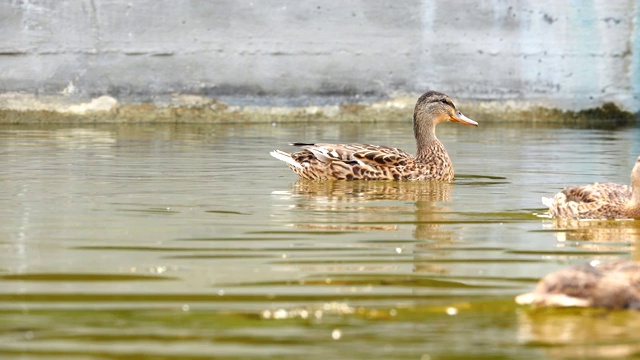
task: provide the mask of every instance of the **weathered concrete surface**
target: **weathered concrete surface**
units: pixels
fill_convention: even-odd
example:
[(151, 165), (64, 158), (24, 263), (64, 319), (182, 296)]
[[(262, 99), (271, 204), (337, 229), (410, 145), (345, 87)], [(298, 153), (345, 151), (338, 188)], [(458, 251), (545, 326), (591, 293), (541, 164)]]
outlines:
[(316, 3), (293, 1), (260, 1), (115, 0), (14, 0), (0, 3), (0, 93), (25, 101), (26, 108), (36, 109), (44, 102), (70, 107), (107, 94), (122, 105), (134, 102), (172, 103), (177, 95), (199, 95), (233, 104), (247, 95), (249, 104), (254, 100), (305, 98), (306, 106), (325, 96), (396, 98), (418, 94), (428, 89), (441, 90), (462, 101), (499, 102), (512, 101), (508, 107), (531, 106), (578, 110), (600, 106), (609, 101), (630, 112), (640, 112), (640, 6), (636, 0), (561, 2), (551, 0), (499, 1), (460, 0), (455, 2), (422, 0), (398, 1), (327, 1)]
[[(230, 105), (210, 98), (191, 95), (180, 95), (163, 104), (141, 103), (118, 103), (116, 99), (108, 96), (103, 96), (84, 103), (71, 103), (67, 101), (60, 101), (59, 97), (39, 97), (10, 94), (0, 95), (0, 124), (44, 124), (67, 123), (149, 123), (260, 123), (337, 121), (342, 122), (411, 122), (416, 97), (401, 97), (366, 103), (354, 103), (344, 102), (338, 105), (308, 106), (246, 106)], [(459, 108), (474, 119), (483, 123), (492, 121), (576, 124), (605, 127), (634, 124), (636, 120), (633, 114), (622, 110), (612, 103), (606, 103), (602, 107), (576, 111), (543, 108), (518, 101), (480, 101), (468, 100), (457, 103)]]

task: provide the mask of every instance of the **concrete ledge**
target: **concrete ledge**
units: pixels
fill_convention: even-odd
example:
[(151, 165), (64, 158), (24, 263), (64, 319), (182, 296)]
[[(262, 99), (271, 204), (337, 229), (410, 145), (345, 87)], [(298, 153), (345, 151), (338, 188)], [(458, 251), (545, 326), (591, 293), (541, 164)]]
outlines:
[[(64, 96), (37, 97), (27, 94), (8, 93), (0, 95), (0, 124), (71, 123), (267, 123), (323, 121), (352, 122), (402, 122), (411, 120), (414, 105), (419, 94), (404, 94), (381, 100), (371, 101), (348, 98), (319, 101), (320, 106), (306, 106), (240, 105), (205, 97), (189, 95), (177, 95), (162, 103), (121, 103), (111, 96), (101, 96), (86, 102), (74, 101)], [(505, 121), (512, 123), (534, 122), (540, 123), (626, 125), (636, 123), (638, 116), (620, 109), (616, 104), (606, 103), (601, 106), (579, 111), (570, 111), (551, 108), (541, 103), (506, 101), (495, 101), (459, 100), (456, 105), (469, 117), (482, 122)], [(269, 103), (268, 99), (242, 99), (241, 104)]]

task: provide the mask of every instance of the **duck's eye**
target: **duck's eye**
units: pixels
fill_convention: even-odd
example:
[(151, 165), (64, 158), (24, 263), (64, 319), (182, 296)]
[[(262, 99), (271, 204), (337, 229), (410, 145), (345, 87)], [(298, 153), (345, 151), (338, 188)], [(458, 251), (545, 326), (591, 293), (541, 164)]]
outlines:
[(440, 102), (446, 105), (450, 105), (449, 104), (446, 99), (440, 99)]

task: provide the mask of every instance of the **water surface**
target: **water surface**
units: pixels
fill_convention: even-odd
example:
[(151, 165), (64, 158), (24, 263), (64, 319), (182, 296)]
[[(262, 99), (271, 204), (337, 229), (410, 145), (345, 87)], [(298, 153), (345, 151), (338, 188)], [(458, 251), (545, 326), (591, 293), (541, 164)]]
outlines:
[(415, 149), (410, 124), (325, 124), (283, 125), (117, 125), (34, 127), (0, 126), (0, 340), (0, 354), (3, 359), (163, 359), (348, 358), (352, 359), (537, 358), (632, 355), (640, 353), (640, 315), (634, 312), (568, 311), (534, 311), (514, 305), (513, 296), (531, 289), (542, 275), (570, 264), (599, 259), (638, 258), (636, 248), (640, 233), (640, 224), (636, 221), (564, 223), (542, 218), (541, 196), (551, 196), (564, 186), (601, 181), (628, 183), (631, 168), (640, 151), (640, 128), (589, 129), (482, 123), (477, 129), (447, 123), (437, 130), (453, 160), (457, 177), (453, 184), (390, 182), (299, 182), (285, 165), (267, 155), (273, 149), (289, 150), (288, 141), (367, 142)]

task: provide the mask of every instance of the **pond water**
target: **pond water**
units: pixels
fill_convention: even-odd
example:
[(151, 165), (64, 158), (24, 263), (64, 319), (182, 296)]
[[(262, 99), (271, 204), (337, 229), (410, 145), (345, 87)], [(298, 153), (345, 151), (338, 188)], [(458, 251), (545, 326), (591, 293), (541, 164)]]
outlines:
[(304, 182), (267, 153), (274, 149), (289, 150), (288, 141), (365, 142), (396, 146), (413, 152), (415, 147), (410, 123), (326, 124), (283, 125), (174, 125), (0, 126), (0, 358), (5, 359), (245, 359), (268, 358), (291, 359), (391, 359), (516, 358), (618, 357), (640, 353), (640, 314), (631, 311), (533, 310), (515, 305), (513, 297), (531, 289), (542, 275), (571, 264), (599, 259), (638, 258), (639, 221), (563, 223), (537, 216), (544, 211), (539, 198), (552, 195), (564, 186), (601, 181), (629, 182), (629, 173), (640, 150), (640, 128), (593, 129), (490, 123), (474, 128), (445, 124), (437, 132), (453, 159), (457, 178), (452, 184), (397, 182)]

